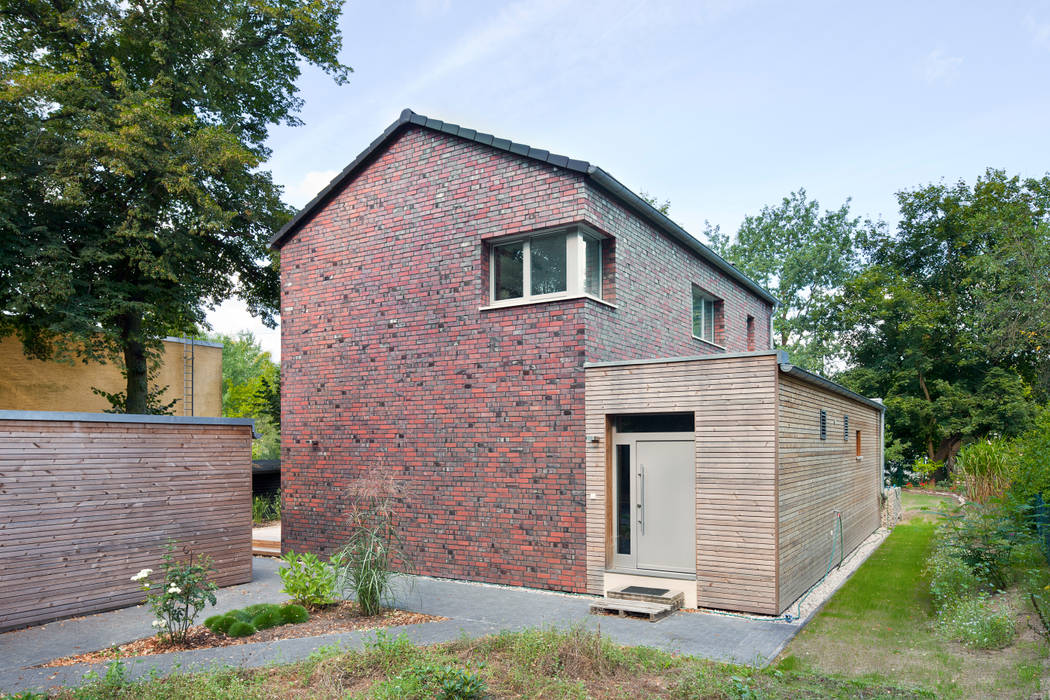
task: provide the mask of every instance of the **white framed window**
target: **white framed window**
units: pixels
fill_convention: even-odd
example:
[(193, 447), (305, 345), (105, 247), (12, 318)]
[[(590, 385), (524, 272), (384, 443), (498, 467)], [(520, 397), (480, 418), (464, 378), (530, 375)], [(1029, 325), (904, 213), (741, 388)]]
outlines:
[(704, 292), (698, 286), (692, 285), (692, 332), (695, 337), (715, 345), (715, 316), (717, 299)]
[(571, 228), (508, 239), (493, 243), (490, 247), (490, 304), (496, 306), (587, 296), (602, 299), (602, 239), (579, 225)]

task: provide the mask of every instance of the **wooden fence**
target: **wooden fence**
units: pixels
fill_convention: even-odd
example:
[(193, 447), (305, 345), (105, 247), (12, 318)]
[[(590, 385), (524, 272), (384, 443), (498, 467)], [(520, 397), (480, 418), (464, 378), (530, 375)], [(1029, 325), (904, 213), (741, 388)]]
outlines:
[(198, 418), (17, 411), (0, 411), (0, 630), (140, 603), (143, 592), (129, 578), (143, 568), (158, 570), (164, 544), (173, 539), (183, 549), (211, 557), (217, 572), (211, 578), (221, 586), (251, 581), (251, 458), (252, 422), (248, 419)]

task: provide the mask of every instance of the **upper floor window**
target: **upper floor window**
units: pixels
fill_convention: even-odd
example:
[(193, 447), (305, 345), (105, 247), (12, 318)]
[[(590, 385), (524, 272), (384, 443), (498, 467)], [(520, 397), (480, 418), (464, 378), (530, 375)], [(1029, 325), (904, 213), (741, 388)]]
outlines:
[(491, 303), (552, 300), (584, 295), (602, 298), (602, 239), (578, 227), (567, 230), (518, 238), (492, 245), (490, 250), (491, 292)]
[(692, 288), (692, 332), (695, 337), (710, 343), (716, 344), (716, 311), (719, 306), (718, 300), (703, 291), (695, 285)]

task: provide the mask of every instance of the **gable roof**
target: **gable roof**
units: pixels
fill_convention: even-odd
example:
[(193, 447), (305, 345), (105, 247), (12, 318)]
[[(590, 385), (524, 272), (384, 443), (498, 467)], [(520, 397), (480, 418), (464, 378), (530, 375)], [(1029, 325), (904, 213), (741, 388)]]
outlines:
[(585, 161), (573, 159), (488, 134), (417, 114), (406, 108), (396, 120), (285, 225), (277, 233), (270, 241), (271, 247), (280, 248), (312, 215), (338, 192), (342, 185), (350, 180), (370, 162), (372, 157), (408, 127), (416, 126), (478, 143), (496, 149), (582, 174), (635, 213), (764, 300), (774, 305), (780, 304), (768, 291), (686, 231), (602, 169)]

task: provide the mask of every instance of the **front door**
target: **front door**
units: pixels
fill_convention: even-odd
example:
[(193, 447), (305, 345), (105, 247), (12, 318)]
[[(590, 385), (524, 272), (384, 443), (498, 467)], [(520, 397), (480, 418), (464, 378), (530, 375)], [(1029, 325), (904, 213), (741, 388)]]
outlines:
[(694, 573), (696, 556), (695, 543), (695, 455), (692, 434), (617, 434), (615, 440), (613, 475), (614, 565), (618, 568), (638, 569), (661, 572)]

